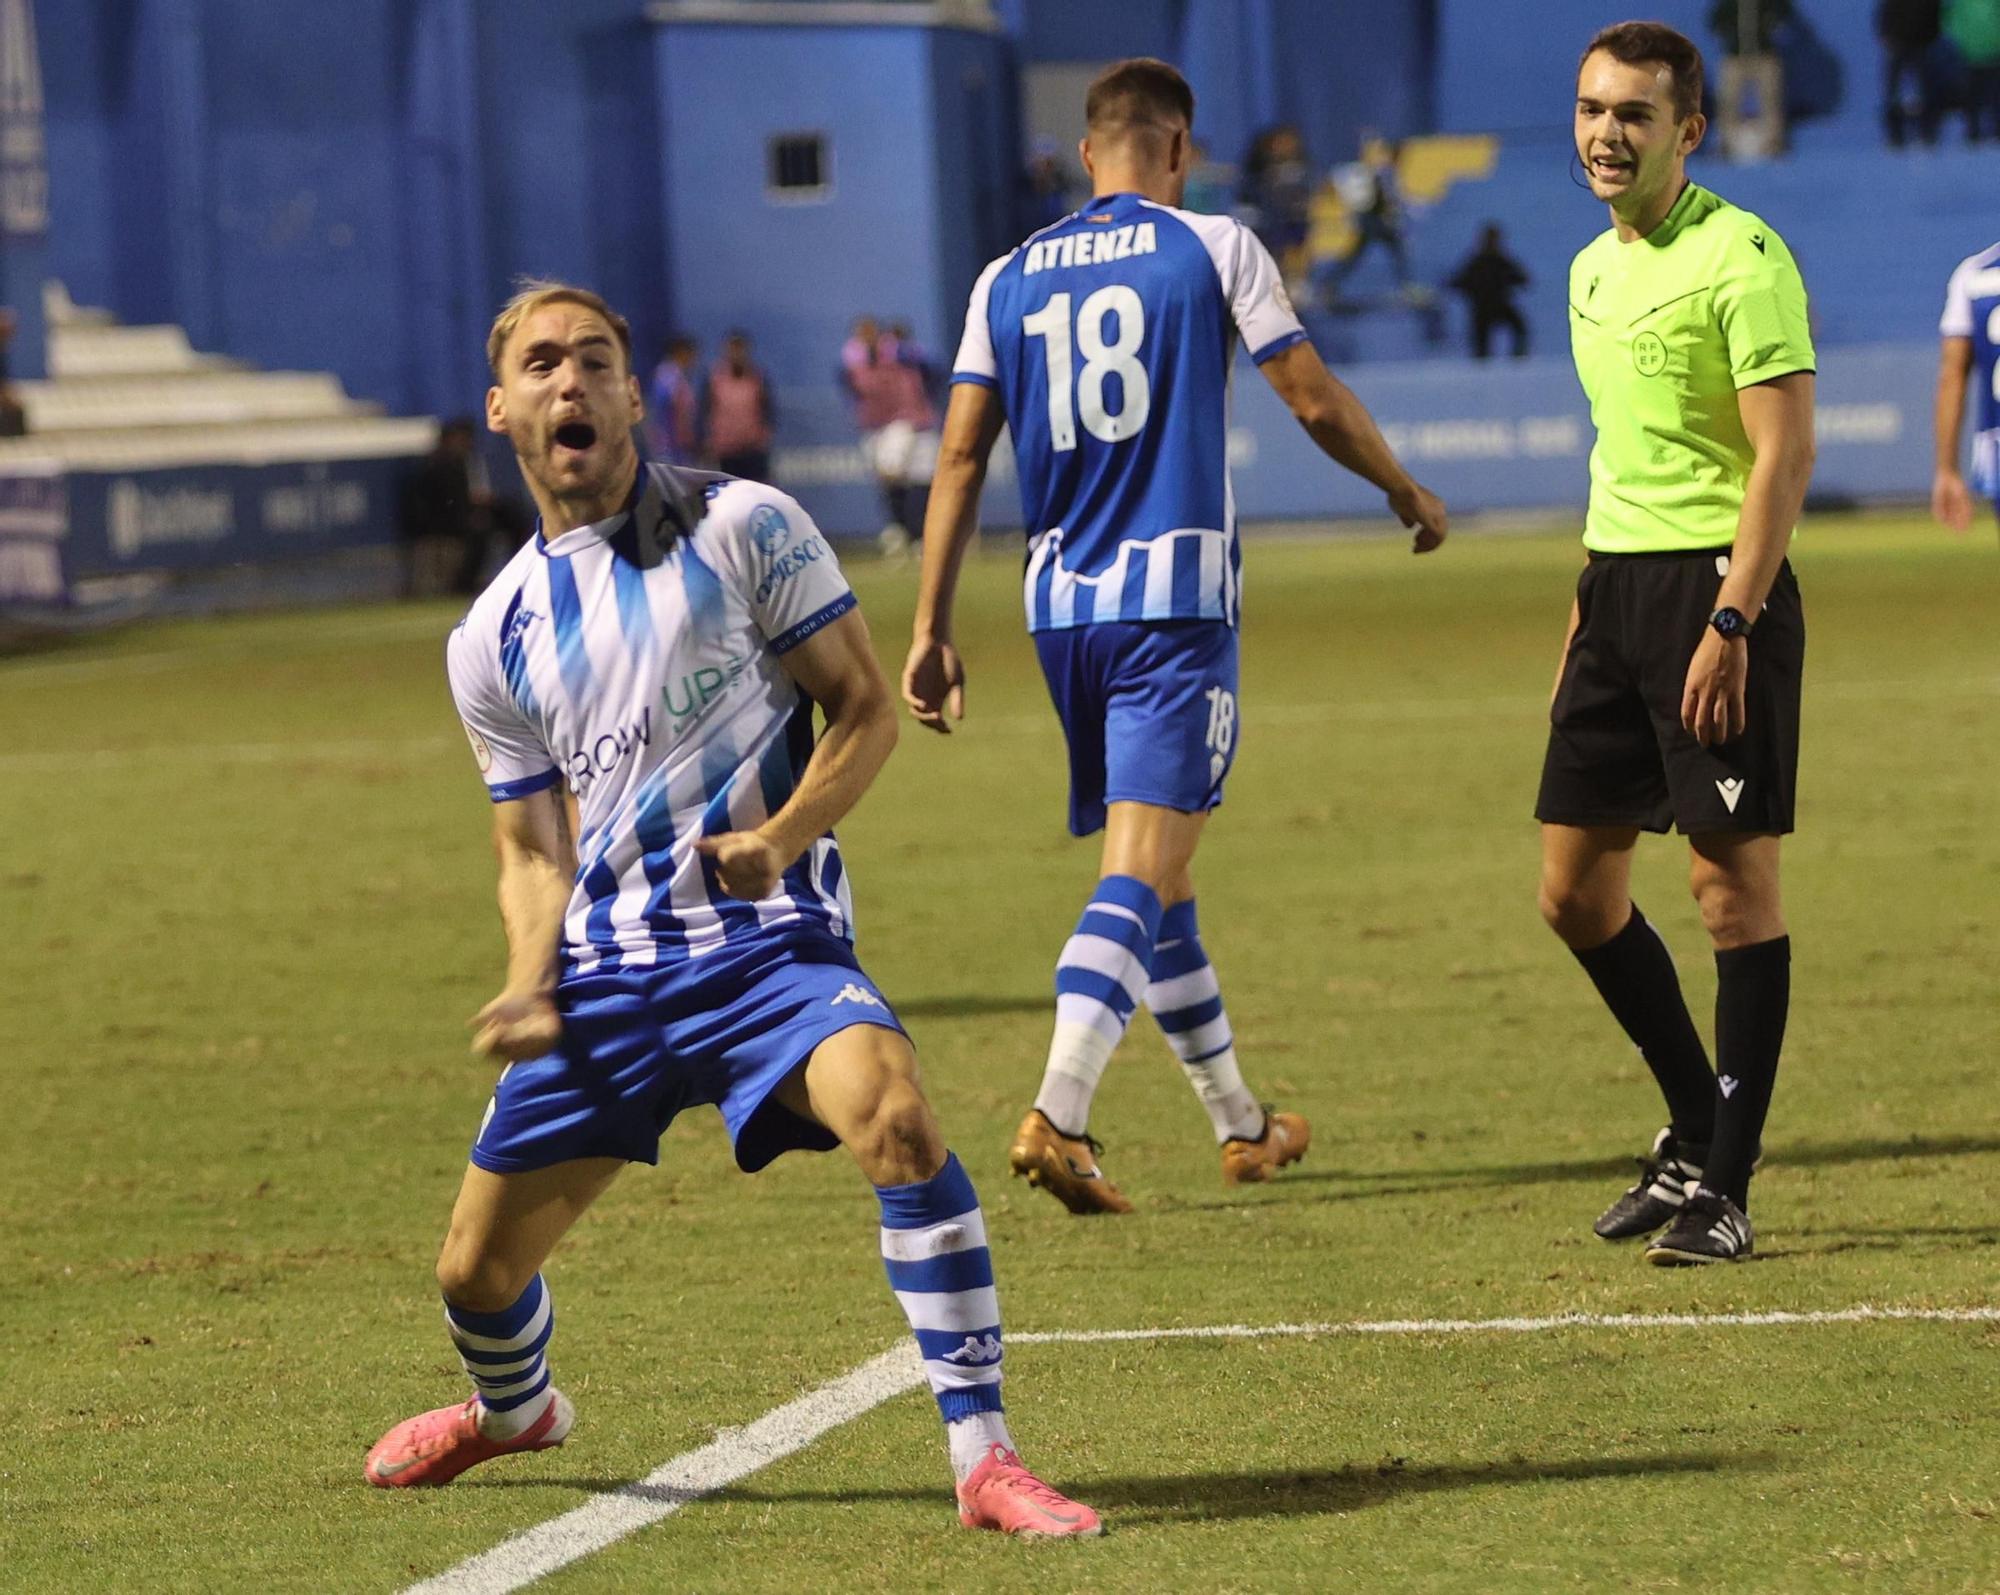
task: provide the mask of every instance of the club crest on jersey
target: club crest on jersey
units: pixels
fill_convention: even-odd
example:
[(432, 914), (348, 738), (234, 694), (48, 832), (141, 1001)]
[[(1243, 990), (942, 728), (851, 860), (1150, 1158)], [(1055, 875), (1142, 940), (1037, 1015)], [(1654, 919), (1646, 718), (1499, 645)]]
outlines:
[(750, 535), (757, 549), (767, 556), (775, 554), (788, 540), (790, 533), (789, 523), (783, 513), (773, 506), (763, 505), (756, 509), (749, 522)]
[(1121, 226), (1097, 233), (1073, 233), (1028, 244), (1022, 275), (1031, 275), (1050, 268), (1097, 265), (1134, 256), (1154, 253), (1158, 250), (1156, 224), (1149, 221)]

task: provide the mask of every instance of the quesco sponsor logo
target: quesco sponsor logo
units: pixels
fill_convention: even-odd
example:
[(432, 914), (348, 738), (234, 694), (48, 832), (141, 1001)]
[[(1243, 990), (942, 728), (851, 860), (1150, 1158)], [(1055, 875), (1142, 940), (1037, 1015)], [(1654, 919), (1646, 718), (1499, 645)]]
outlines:
[(612, 772), (637, 750), (650, 746), (653, 732), (650, 705), (637, 720), (600, 735), (568, 755), (564, 764), (564, 772), (572, 790), (580, 793), (595, 780)]
[(774, 592), (800, 572), (826, 555), (826, 545), (820, 536), (814, 534), (794, 548), (787, 549), (773, 558), (769, 570), (756, 587), (755, 598), (759, 604), (765, 603)]
[(234, 496), (229, 490), (188, 487), (148, 488), (129, 478), (114, 479), (107, 493), (107, 532), (112, 551), (118, 558), (130, 558), (147, 548), (171, 544), (214, 543), (230, 539), (236, 532)]

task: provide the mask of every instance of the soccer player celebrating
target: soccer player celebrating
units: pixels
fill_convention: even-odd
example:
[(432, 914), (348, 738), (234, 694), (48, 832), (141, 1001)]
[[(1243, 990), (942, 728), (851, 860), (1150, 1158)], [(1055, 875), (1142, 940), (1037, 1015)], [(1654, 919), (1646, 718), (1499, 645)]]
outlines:
[(914, 634), (902, 694), (919, 722), (942, 733), (963, 713), (964, 668), (952, 641), (953, 598), (991, 451), (1003, 423), (1011, 426), (1028, 530), (1026, 616), (1068, 744), (1072, 833), (1105, 832), (1098, 884), (1056, 967), (1056, 1021), (1042, 1086), (1011, 1147), (1010, 1166), (1076, 1213), (1129, 1212), (1130, 1203), (1099, 1169), (1087, 1121), (1095, 1088), (1138, 1003), (1151, 1010), (1211, 1118), (1226, 1182), (1261, 1181), (1305, 1153), (1310, 1129), (1302, 1115), (1267, 1111), (1243, 1082), (1218, 982), (1199, 933), (1190, 862), (1236, 753), (1240, 558), (1226, 457), (1231, 363), (1238, 339), (1321, 449), (1380, 488), (1423, 552), (1446, 536), (1445, 506), (1404, 472), (1361, 404), (1326, 371), (1291, 308), (1272, 257), (1237, 220), (1177, 210), (1192, 160), (1193, 97), (1181, 74), (1161, 61), (1137, 58), (1111, 66), (1089, 88), (1081, 155), (1098, 197), (988, 266), (973, 287), (931, 499)]
[[(1968, 531), (1973, 517), (1972, 490), (2000, 505), (2000, 243), (1963, 261), (1949, 279), (1944, 313), (1940, 323), (1941, 355), (1934, 414), (1935, 468), (1931, 501), (1933, 517), (1957, 533)], [(1978, 396), (1972, 454), (1972, 488), (1959, 470), (1967, 378), (1973, 380)]]
[[(661, 1131), (684, 1107), (715, 1104), (746, 1172), (791, 1149), (847, 1146), (878, 1192), (885, 1270), (914, 1330), (946, 1427), (964, 1524), (1051, 1537), (1099, 1533), (1099, 1519), (1023, 1469), (1001, 1416), (999, 1312), (979, 1200), (925, 1102), (910, 1041), (852, 953), (852, 901), (831, 827), (863, 794), (897, 740), (893, 702), (834, 554), (796, 501), (756, 483), (638, 462), (631, 432), (643, 415), (626, 322), (593, 292), (533, 283), (506, 306), (490, 331), (487, 424), (510, 439), (542, 515), (537, 529), (450, 637), (449, 681), (491, 798), (508, 960), (504, 989), (475, 1016), (475, 1050), (507, 1063), (476, 1137), (438, 1265), (447, 1329), (475, 1389), (470, 1400), (396, 1424), (367, 1455), (365, 1477), (378, 1486), (441, 1484), (487, 1458), (563, 1444), (575, 1414), (548, 1371), (553, 1305), (540, 1271), (552, 1247), (628, 1162), (656, 1162)], [(827, 724), (815, 743), (813, 704)]]
[[(1573, 136), (1591, 191), (1609, 207), (1612, 226), (1577, 255), (1569, 276), (1573, 355), (1597, 428), (1582, 571), (1555, 690), (1536, 817), (1542, 822), (1541, 909), (1653, 1070), (1670, 1113), (1635, 1184), (1594, 1225), (1608, 1241), (1654, 1233), (1646, 1258), (1663, 1265), (1740, 1259), (1753, 1247), (1746, 1200), (1787, 1024), (1791, 951), (1779, 898), (1779, 837), (1792, 829), (1805, 625), (1786, 555), (1812, 468), (1814, 367), (1803, 284), (1784, 242), (1763, 222), (1688, 180), (1684, 163), (1703, 137), (1701, 56), (1689, 39), (1661, 24), (1632, 22), (1593, 37), (1580, 63)], [(1718, 978), (1713, 1071), (1687, 1010), (1667, 947), (1630, 898), (1630, 869), (1639, 831), (1664, 832), (1671, 821), (1690, 841), (1692, 891), (1714, 946)]]

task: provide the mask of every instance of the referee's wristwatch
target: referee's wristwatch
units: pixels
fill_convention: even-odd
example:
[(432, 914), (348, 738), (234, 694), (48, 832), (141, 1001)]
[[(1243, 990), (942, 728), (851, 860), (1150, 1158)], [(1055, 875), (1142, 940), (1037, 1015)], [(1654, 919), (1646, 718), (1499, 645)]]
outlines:
[(1708, 618), (1708, 625), (1725, 639), (1748, 638), (1754, 624), (1739, 610), (1733, 607), (1723, 607), (1715, 610)]

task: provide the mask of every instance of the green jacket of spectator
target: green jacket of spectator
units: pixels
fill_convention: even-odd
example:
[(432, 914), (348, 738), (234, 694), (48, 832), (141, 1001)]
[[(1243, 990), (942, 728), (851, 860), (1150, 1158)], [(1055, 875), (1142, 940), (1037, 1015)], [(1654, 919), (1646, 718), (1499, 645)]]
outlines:
[(1982, 67), (2000, 64), (2000, 0), (1949, 0), (1942, 29), (1968, 66)]

